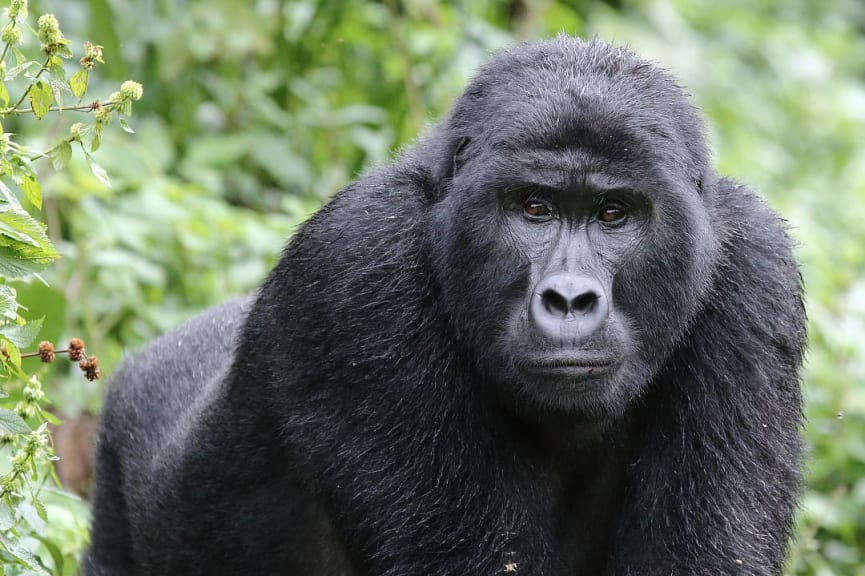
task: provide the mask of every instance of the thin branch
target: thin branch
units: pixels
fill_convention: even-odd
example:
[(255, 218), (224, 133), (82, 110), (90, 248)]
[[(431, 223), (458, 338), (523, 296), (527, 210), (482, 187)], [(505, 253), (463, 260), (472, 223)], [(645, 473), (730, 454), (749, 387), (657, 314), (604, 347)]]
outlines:
[[(22, 103), (28, 95), (34, 84), (32, 82), (23, 93), (21, 97), (11, 108), (13, 110), (17, 109)], [(48, 68), (51, 59), (51, 55), (49, 55), (42, 67), (33, 78), (33, 80), (37, 80)]]

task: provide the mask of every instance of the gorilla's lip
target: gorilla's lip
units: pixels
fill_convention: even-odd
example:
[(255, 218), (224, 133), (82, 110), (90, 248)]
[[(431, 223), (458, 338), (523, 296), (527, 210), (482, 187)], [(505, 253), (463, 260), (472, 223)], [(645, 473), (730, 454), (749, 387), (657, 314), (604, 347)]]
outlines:
[(605, 358), (567, 357), (555, 357), (538, 359), (523, 364), (524, 369), (531, 372), (540, 372), (564, 374), (583, 375), (587, 376), (604, 373), (610, 371), (615, 368), (618, 363), (615, 359)]

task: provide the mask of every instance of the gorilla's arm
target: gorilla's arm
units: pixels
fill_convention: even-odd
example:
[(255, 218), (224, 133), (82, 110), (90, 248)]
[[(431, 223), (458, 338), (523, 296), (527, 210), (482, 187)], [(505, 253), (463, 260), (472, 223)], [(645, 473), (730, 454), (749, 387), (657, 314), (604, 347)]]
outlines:
[(704, 307), (644, 403), (644, 439), (634, 469), (633, 487), (619, 531), (614, 574), (620, 575), (721, 574), (777, 575), (781, 573), (799, 486), (801, 403), (797, 371), (805, 346), (805, 318), (798, 272), (783, 223), (747, 190), (728, 182), (719, 183), (718, 221), (728, 224), (721, 232), (723, 254), (712, 290)]
[(118, 574), (133, 574), (134, 535), (130, 531), (131, 522), (141, 514), (142, 502), (152, 502), (153, 496), (149, 493), (166, 479), (154, 472), (153, 463), (173, 456), (172, 447), (186, 436), (184, 428), (192, 425), (190, 411), (200, 388), (214, 385), (229, 365), (239, 328), (251, 304), (250, 299), (236, 299), (206, 312), (154, 341), (138, 353), (127, 357), (115, 375), (104, 403), (96, 452), (98, 464), (93, 506), (94, 515), (93, 544), (82, 565), (85, 574), (92, 576), (112, 576)]

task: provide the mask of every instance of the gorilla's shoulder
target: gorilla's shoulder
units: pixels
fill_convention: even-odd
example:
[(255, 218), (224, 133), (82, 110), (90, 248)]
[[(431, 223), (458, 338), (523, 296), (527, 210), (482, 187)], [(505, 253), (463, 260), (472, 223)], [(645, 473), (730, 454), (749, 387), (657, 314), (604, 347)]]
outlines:
[(209, 309), (178, 327), (157, 338), (136, 353), (126, 357), (111, 379), (105, 401), (105, 413), (114, 415), (118, 425), (123, 426), (133, 424), (130, 420), (143, 413), (146, 406), (159, 403), (165, 411), (179, 410), (199, 388), (203, 388), (210, 380), (205, 381), (204, 375), (223, 374), (231, 362), (238, 333), (253, 303), (254, 296), (244, 296)]

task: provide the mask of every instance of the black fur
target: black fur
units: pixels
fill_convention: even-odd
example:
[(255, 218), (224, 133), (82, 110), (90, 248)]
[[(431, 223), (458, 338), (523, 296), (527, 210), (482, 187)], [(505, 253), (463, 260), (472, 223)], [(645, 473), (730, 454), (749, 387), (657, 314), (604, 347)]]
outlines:
[(158, 340), (118, 372), (105, 401), (99, 442), (92, 549), (83, 565), (88, 576), (273, 574), (410, 576), (415, 575), (780, 575), (799, 489), (801, 405), (798, 375), (805, 337), (800, 278), (783, 222), (748, 189), (718, 177), (710, 165), (700, 118), (672, 78), (623, 49), (562, 37), (501, 52), (479, 72), (445, 120), (393, 163), (368, 172), (304, 224), (255, 298), (216, 309)]

